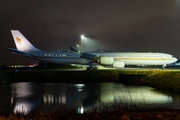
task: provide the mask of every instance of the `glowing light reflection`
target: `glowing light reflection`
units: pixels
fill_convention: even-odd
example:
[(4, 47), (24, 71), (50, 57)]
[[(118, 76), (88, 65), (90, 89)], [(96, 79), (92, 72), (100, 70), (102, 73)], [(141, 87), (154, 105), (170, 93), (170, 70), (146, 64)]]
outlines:
[(58, 103), (62, 103), (65, 104), (66, 102), (66, 95), (64, 95), (64, 94), (60, 96), (61, 95), (57, 96), (53, 96), (52, 94), (44, 94), (43, 97), (43, 103), (46, 104)]
[[(87, 85), (86, 87), (85, 84), (70, 84), (71, 88), (73, 88), (73, 90), (74, 91), (68, 92), (72, 94), (67, 94), (66, 92), (62, 92), (57, 94), (54, 94), (53, 87), (52, 89), (53, 84), (49, 84), (50, 88), (46, 88), (46, 92), (45, 94), (43, 93), (40, 101), (36, 100), (32, 101), (33, 95), (37, 91), (33, 91), (32, 87), (33, 89), (32, 83), (13, 83), (12, 86), (11, 103), (14, 108), (13, 110), (15, 114), (16, 113), (28, 114), (36, 105), (37, 104), (48, 104), (54, 104), (52, 103), (63, 104), (76, 103), (80, 105), (77, 110), (77, 106), (75, 109), (79, 112), (78, 113), (82, 114), (87, 110), (86, 106), (93, 104), (97, 105), (99, 101), (106, 104), (117, 102), (124, 103), (137, 103), (158, 104), (171, 103), (173, 99), (172, 98), (172, 97), (165, 94), (161, 93), (150, 87), (136, 86), (130, 87), (132, 86), (126, 86), (121, 84), (117, 85), (113, 83), (103, 83), (99, 84), (100, 86), (92, 92), (93, 91), (91, 91), (93, 86)], [(75, 100), (73, 99), (71, 98), (75, 98)], [(65, 86), (64, 84), (63, 87)], [(37, 102), (36, 104), (34, 103)]]
[(150, 87), (142, 87), (144, 86), (136, 87), (127, 87), (122, 85), (121, 87), (115, 88), (111, 88), (111, 84), (109, 84), (109, 88), (107, 89), (101, 89), (100, 94), (100, 101), (106, 103), (110, 103), (116, 101), (116, 102), (120, 101), (124, 103), (140, 103), (155, 104), (159, 104), (168, 103), (172, 102), (172, 97), (152, 90), (154, 89)]
[(84, 113), (84, 109), (82, 105), (81, 107), (78, 107), (78, 112), (79, 114), (83, 114)]
[(31, 109), (31, 104), (30, 103), (22, 102), (17, 102), (15, 107), (14, 108), (14, 113), (16, 114), (20, 113), (26, 115), (29, 113), (32, 108)]

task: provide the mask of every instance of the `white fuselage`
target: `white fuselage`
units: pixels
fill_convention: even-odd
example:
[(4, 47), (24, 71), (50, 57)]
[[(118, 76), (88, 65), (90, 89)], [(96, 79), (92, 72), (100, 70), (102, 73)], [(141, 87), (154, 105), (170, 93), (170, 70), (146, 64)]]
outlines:
[(177, 61), (177, 58), (173, 57), (174, 56), (166, 53), (157, 53), (153, 52), (155, 53), (149, 52), (88, 52), (88, 54), (90, 54), (94, 56), (101, 57), (113, 57), (114, 59), (114, 61), (122, 61), (126, 64), (124, 65), (164, 65), (173, 63)]

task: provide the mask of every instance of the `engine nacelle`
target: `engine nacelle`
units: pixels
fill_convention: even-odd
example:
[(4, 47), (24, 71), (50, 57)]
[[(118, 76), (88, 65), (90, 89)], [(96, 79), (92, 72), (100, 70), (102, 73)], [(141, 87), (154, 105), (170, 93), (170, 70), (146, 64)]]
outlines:
[(125, 64), (124, 61), (114, 61), (113, 65), (111, 66), (114, 68), (124, 68)]
[(102, 65), (113, 65), (114, 61), (114, 58), (112, 57), (101, 57), (97, 59), (97, 63), (101, 64)]
[(99, 63), (101, 65), (106, 65), (104, 66), (108, 65), (106, 66), (112, 66), (114, 68), (124, 68), (125, 65), (124, 61), (114, 61), (114, 58), (112, 57), (101, 57), (97, 59), (97, 63)]

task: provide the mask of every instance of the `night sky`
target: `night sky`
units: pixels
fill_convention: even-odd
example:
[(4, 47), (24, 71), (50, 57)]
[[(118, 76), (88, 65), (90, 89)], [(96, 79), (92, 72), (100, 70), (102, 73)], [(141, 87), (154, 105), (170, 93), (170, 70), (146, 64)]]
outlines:
[(163, 52), (172, 54), (180, 60), (180, 0), (36, 0), (0, 0), (0, 29), (1, 33), (0, 46), (0, 63), (19, 63), (23, 64), (34, 63), (35, 61), (29, 59), (18, 55), (14, 55), (4, 49), (9, 47), (16, 48), (10, 31), (12, 29), (20, 30), (23, 34), (33, 45), (42, 50), (54, 51), (59, 50), (69, 50), (69, 46), (75, 46), (77, 43), (80, 44), (80, 35), (83, 34), (87, 37), (92, 39), (96, 45), (84, 43), (84, 49), (91, 50), (104, 49), (114, 51), (128, 51)]

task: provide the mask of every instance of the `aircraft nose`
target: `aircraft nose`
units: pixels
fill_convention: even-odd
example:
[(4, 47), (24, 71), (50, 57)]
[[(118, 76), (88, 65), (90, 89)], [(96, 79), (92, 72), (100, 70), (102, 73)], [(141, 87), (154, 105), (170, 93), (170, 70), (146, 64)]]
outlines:
[(174, 58), (174, 62), (175, 62), (179, 59), (176, 58)]

